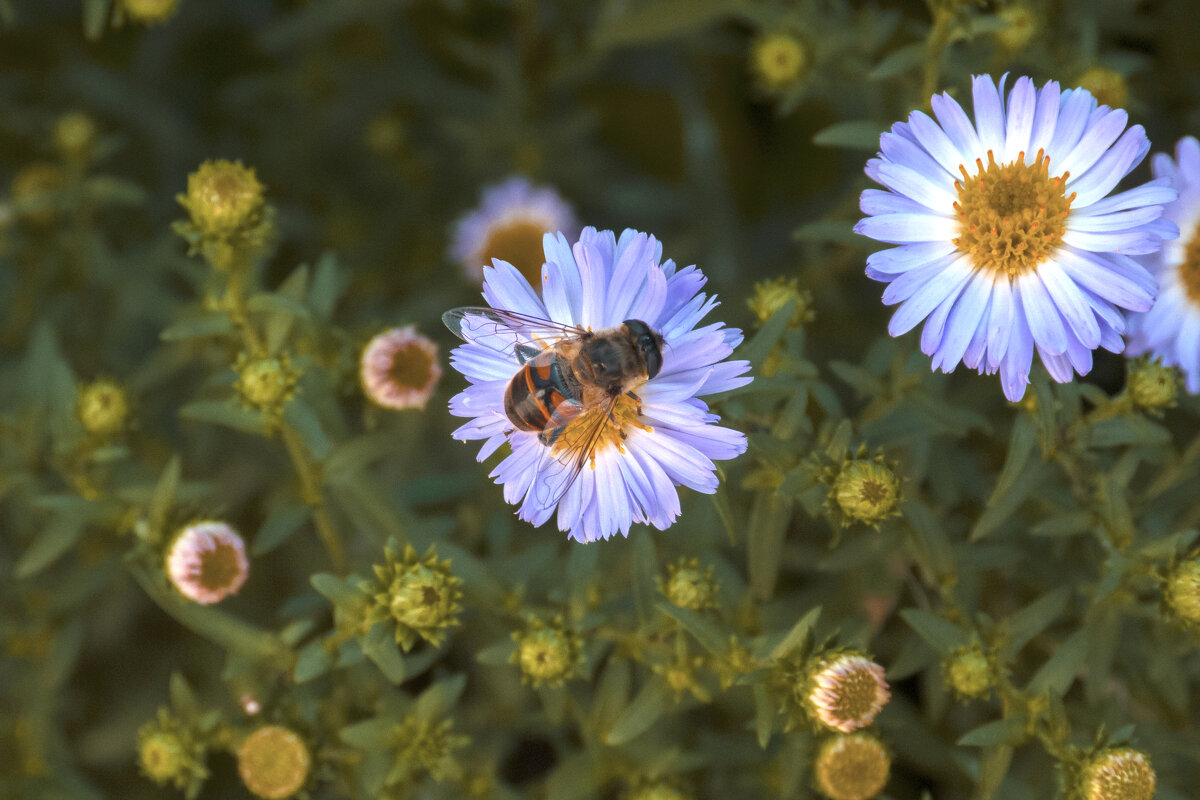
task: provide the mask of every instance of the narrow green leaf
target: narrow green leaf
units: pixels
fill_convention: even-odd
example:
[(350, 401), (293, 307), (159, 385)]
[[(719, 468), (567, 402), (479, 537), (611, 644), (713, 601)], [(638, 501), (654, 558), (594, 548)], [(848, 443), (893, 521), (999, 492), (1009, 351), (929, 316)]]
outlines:
[(761, 748), (766, 749), (769, 744), (775, 723), (776, 711), (775, 705), (771, 700), (764, 684), (754, 684), (752, 689), (755, 703), (755, 725), (757, 740)]
[(220, 425), (247, 433), (262, 435), (266, 435), (266, 428), (262, 415), (259, 411), (226, 401), (196, 401), (183, 406), (179, 411), (180, 417), (189, 420)]
[(111, 0), (84, 0), (82, 8), (84, 34), (87, 39), (93, 41), (99, 39), (103, 33), (110, 13)]
[(722, 656), (729, 650), (728, 636), (723, 634), (714, 622), (702, 614), (690, 609), (682, 608), (665, 601), (657, 604), (659, 611), (675, 620), (689, 632), (706, 651), (715, 656)]
[(985, 751), (980, 762), (980, 775), (973, 800), (989, 800), (994, 796), (1008, 773), (1015, 750), (1011, 745), (998, 745)]
[(382, 750), (392, 745), (391, 736), (397, 725), (396, 721), (390, 718), (381, 717), (366, 720), (350, 725), (340, 730), (338, 735), (342, 742), (351, 746), (364, 750)]
[(639, 620), (643, 622), (650, 620), (656, 600), (657, 591), (654, 579), (658, 572), (658, 566), (654, 536), (639, 536), (634, 539), (631, 551), (631, 566), (634, 600)]
[(152, 536), (166, 536), (165, 526), (176, 497), (179, 488), (181, 477), (181, 458), (177, 455), (173, 455), (156, 484), (152, 494), (148, 511), (148, 525)]
[(750, 340), (739, 348), (737, 352), (738, 357), (749, 361), (757, 374), (768, 356), (785, 332), (794, 310), (796, 300), (792, 300), (787, 303), (770, 317)]
[(826, 127), (814, 134), (812, 141), (818, 146), (837, 147), (860, 150), (875, 151), (879, 149), (881, 133), (889, 126), (873, 120), (853, 120), (836, 123)]
[(77, 515), (55, 515), (35, 537), (30, 545), (17, 561), (15, 573), (18, 578), (26, 578), (35, 574), (46, 568), (68, 551), (78, 540), (85, 527), (85, 518)]
[(332, 445), (312, 407), (301, 398), (297, 397), (288, 402), (284, 409), (284, 423), (297, 433), (311, 456), (318, 462), (323, 461), (330, 453)]
[(969, 636), (966, 631), (943, 617), (917, 609), (911, 608), (902, 610), (898, 613), (914, 631), (942, 657), (954, 650), (969, 645)]
[(510, 658), (515, 650), (515, 643), (510, 639), (505, 639), (483, 648), (476, 653), (476, 659), (479, 663), (491, 666), (504, 666), (510, 664)]
[(802, 644), (809, 635), (816, 623), (821, 613), (821, 606), (816, 606), (803, 615), (792, 627), (779, 643), (771, 649), (768, 658), (772, 660), (777, 660), (785, 658), (794, 650)]
[(272, 510), (253, 539), (252, 552), (256, 556), (270, 552), (291, 537), (310, 517), (312, 511), (307, 505), (281, 505)]
[(1089, 426), (1088, 445), (1094, 448), (1139, 445), (1161, 445), (1171, 443), (1171, 434), (1166, 428), (1143, 417), (1130, 417), (1123, 416), (1106, 418), (1093, 423)]
[(260, 312), (281, 313), (289, 315), (295, 318), (306, 319), (310, 318), (309, 309), (296, 299), (277, 292), (263, 292), (252, 295), (246, 302), (247, 309), (252, 312)]
[(307, 304), (317, 318), (324, 320), (330, 319), (342, 288), (338, 273), (338, 264), (335, 254), (326, 251), (318, 258), (312, 282), (307, 299)]
[(1010, 490), (1024, 470), (1036, 443), (1036, 427), (1029, 415), (1021, 414), (1015, 418), (1010, 438), (1005, 462), (991, 496), (993, 500)]
[(993, 747), (1020, 744), (1026, 737), (1026, 720), (1019, 718), (1011, 717), (987, 723), (976, 728), (965, 734), (956, 743), (961, 746)]
[(1037, 695), (1047, 693), (1055, 697), (1061, 697), (1073, 683), (1086, 658), (1088, 650), (1088, 642), (1087, 629), (1082, 629), (1075, 632), (1062, 643), (1052, 656), (1032, 678), (1027, 689), (1032, 694)]
[(991, 534), (1004, 523), (1029, 496), (1036, 489), (1042, 485), (1045, 480), (1046, 469), (1044, 462), (1038, 462), (1021, 472), (1012, 485), (1002, 494), (993, 496), (977, 522), (969, 537), (971, 541), (977, 541)]
[(927, 45), (923, 42), (915, 42), (899, 48), (888, 55), (868, 73), (868, 80), (879, 81), (898, 75), (913, 69), (924, 63), (928, 56)]
[(313, 639), (298, 650), (292, 677), (296, 683), (303, 683), (314, 679), (326, 673), (334, 666), (334, 656), (325, 647), (322, 639)]
[(438, 719), (450, 714), (465, 688), (467, 677), (466, 673), (457, 673), (434, 683), (419, 696), (415, 705), (416, 713), (428, 719)]
[(380, 670), (388, 681), (394, 684), (401, 684), (405, 679), (406, 675), (404, 659), (400, 653), (390, 626), (382, 623), (376, 623), (360, 641), (364, 653)]
[(327, 481), (334, 483), (344, 480), (353, 481), (360, 470), (395, 450), (399, 444), (396, 437), (389, 433), (372, 433), (346, 440), (333, 447), (324, 463), (324, 476)]
[(160, 333), (160, 338), (164, 341), (178, 341), (199, 338), (230, 335), (233, 331), (233, 324), (225, 313), (210, 313), (184, 319), (169, 326)]
[(630, 741), (648, 730), (673, 704), (673, 692), (660, 676), (654, 676), (646, 683), (603, 738), (604, 742), (610, 746), (618, 746)]
[(362, 594), (353, 578), (344, 578), (326, 573), (312, 574), (309, 581), (315, 590), (334, 604), (359, 600)]
[(751, 591), (755, 598), (766, 602), (773, 596), (780, 567), (783, 545), (793, 513), (793, 499), (760, 492), (754, 499), (748, 526), (747, 542), (749, 579)]
[(903, 517), (909, 524), (924, 555), (922, 566), (929, 570), (936, 579), (940, 580), (955, 575), (955, 562), (952, 545), (941, 524), (927, 505), (915, 500), (908, 500), (902, 506)]
[(1064, 586), (1049, 592), (1013, 614), (1008, 620), (1006, 626), (1006, 644), (1003, 651), (1008, 659), (1016, 655), (1028, 642), (1047, 628), (1065, 609), (1071, 595), (1071, 590)]
[(622, 46), (646, 44), (682, 36), (714, 23), (723, 15), (732, 12), (739, 4), (733, 0), (659, 0), (652, 2), (626, 7), (618, 14), (611, 13), (601, 18), (592, 37), (592, 45), (602, 49)]

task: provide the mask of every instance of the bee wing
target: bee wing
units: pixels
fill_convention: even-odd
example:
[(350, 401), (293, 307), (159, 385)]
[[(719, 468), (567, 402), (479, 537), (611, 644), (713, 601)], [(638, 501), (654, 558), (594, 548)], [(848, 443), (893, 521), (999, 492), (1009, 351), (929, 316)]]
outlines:
[[(590, 459), (601, 439), (606, 422), (610, 419), (618, 398), (613, 396), (608, 398), (599, 406), (587, 409), (578, 404), (566, 402), (559, 405), (545, 428), (545, 434), (552, 444), (546, 446), (539, 463), (536, 483), (533, 489), (536, 501), (543, 507), (549, 507), (558, 503), (566, 493)], [(583, 423), (587, 427), (580, 431), (579, 445), (570, 448), (553, 446), (556, 441), (570, 424), (586, 411), (593, 415)]]
[(566, 339), (578, 338), (586, 334), (586, 330), (577, 326), (564, 325), (553, 321), (488, 307), (459, 307), (443, 313), (443, 321), (451, 331), (465, 341), (478, 344), (509, 357), (515, 357), (522, 365), (538, 353)]

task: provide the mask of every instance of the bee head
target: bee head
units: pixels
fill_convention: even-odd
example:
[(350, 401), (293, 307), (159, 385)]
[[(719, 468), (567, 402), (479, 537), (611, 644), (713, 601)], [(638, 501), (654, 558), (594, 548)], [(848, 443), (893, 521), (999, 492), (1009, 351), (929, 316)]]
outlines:
[(633, 319), (623, 321), (623, 326), (629, 333), (634, 342), (635, 347), (640, 354), (646, 366), (648, 379), (652, 379), (658, 374), (662, 366), (662, 348), (664, 341), (662, 336), (653, 330), (644, 321)]

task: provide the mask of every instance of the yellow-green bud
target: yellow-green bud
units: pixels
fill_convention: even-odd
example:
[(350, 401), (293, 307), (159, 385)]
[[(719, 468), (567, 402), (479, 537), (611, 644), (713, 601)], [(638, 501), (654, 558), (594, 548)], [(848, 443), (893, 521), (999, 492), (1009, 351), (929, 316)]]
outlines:
[(290, 729), (277, 725), (267, 725), (257, 729), (244, 740), (237, 752), (238, 772), (244, 784), (253, 794), (266, 800), (283, 800), (296, 794), (307, 780), (311, 765), (310, 751), (303, 739)]
[(522, 673), (522, 680), (535, 686), (546, 685), (557, 686), (578, 675), (582, 664), (582, 644), (579, 635), (565, 628), (561, 617), (556, 617), (548, 624), (536, 619), (531, 619), (524, 630), (512, 633), (518, 648), (509, 660), (519, 665)]
[(871, 800), (885, 787), (890, 771), (890, 756), (881, 742), (872, 735), (863, 733), (836, 736), (823, 742), (818, 751), (814, 772), (814, 783), (819, 792), (832, 800)]
[(188, 211), (195, 226), (202, 234), (215, 238), (228, 237), (258, 224), (264, 205), (264, 187), (257, 179), (254, 169), (245, 167), (239, 162), (219, 160), (204, 162), (197, 170), (189, 175), (186, 195), (180, 196), (179, 201)]
[(1087, 764), (1082, 773), (1079, 794), (1086, 800), (1151, 800), (1155, 793), (1156, 775), (1145, 754), (1129, 748), (1119, 748), (1101, 751)]
[(196, 791), (209, 774), (205, 764), (205, 748), (188, 729), (165, 708), (159, 708), (155, 720), (148, 722), (138, 730), (138, 760), (141, 771), (158, 786), (173, 785), (176, 789)]
[(1021, 50), (1030, 42), (1037, 30), (1038, 22), (1037, 17), (1031, 9), (1024, 5), (1014, 5), (1006, 8), (1000, 12), (999, 17), (1008, 24), (993, 33), (994, 38), (1002, 47), (1011, 52), (1016, 52)]
[(1194, 626), (1200, 627), (1200, 560), (1194, 559), (1184, 562), (1175, 567), (1166, 579), (1164, 590), (1164, 599), (1169, 609), (1182, 621)]
[(779, 90), (794, 84), (802, 75), (809, 62), (809, 55), (803, 42), (790, 32), (778, 31), (765, 34), (756, 39), (751, 48), (750, 61), (751, 71), (764, 88), (771, 90)]
[(807, 290), (800, 290), (797, 278), (779, 278), (773, 280), (755, 283), (754, 295), (748, 302), (748, 306), (762, 324), (791, 301), (795, 301), (794, 309), (788, 323), (789, 327), (798, 327), (815, 319), (815, 314), (812, 309), (812, 294)]
[(1142, 358), (1129, 362), (1127, 383), (1129, 396), (1138, 407), (1150, 411), (1157, 411), (1175, 405), (1175, 398), (1181, 384), (1181, 375), (1177, 368), (1163, 366), (1159, 359), (1150, 360)]
[(883, 461), (881, 457), (873, 460), (853, 460), (844, 464), (832, 484), (832, 495), (837, 506), (848, 520), (854, 520), (868, 524), (874, 524), (895, 513), (900, 497), (900, 483), (894, 472)]
[(70, 161), (83, 162), (90, 156), (96, 137), (96, 125), (90, 116), (82, 112), (70, 112), (59, 118), (54, 126), (53, 135), (55, 145)]
[(286, 355), (275, 358), (252, 359), (242, 353), (235, 364), (235, 370), (238, 374), (238, 380), (233, 384), (247, 405), (258, 408), (265, 412), (278, 413), (293, 395), (299, 373), (291, 367), (290, 361)]
[(469, 741), (468, 737), (453, 732), (453, 722), (449, 720), (429, 720), (414, 714), (407, 717), (393, 729), (391, 738), (396, 748), (395, 765), (388, 776), (387, 786), (414, 782), (417, 776), (423, 771), (436, 781), (448, 781), (461, 777), (462, 770), (454, 756), (454, 751), (466, 745)]
[(1123, 108), (1128, 99), (1128, 89), (1124, 76), (1109, 68), (1095, 66), (1088, 69), (1079, 77), (1077, 82), (1078, 86), (1090, 92), (1100, 104), (1114, 108)]
[(644, 779), (635, 783), (625, 795), (625, 800), (692, 800), (692, 796), (686, 792), (675, 782), (669, 779)]
[(669, 565), (666, 579), (656, 578), (659, 590), (673, 605), (695, 611), (699, 611), (715, 606), (718, 587), (712, 577), (714, 568), (710, 566), (704, 570), (700, 569), (696, 558), (683, 558), (673, 564)]
[(99, 436), (110, 436), (121, 431), (127, 423), (129, 412), (128, 402), (124, 390), (115, 382), (105, 379), (100, 379), (85, 385), (79, 389), (76, 402), (76, 416), (86, 431)]
[(424, 556), (419, 557), (411, 545), (406, 545), (401, 555), (393, 541), (385, 550), (386, 564), (374, 566), (376, 581), (367, 587), (375, 600), (367, 620), (368, 626), (379, 619), (390, 621), (395, 627), (395, 639), (404, 651), (410, 650), (419, 636), (437, 647), (446, 636), (446, 628), (458, 625), (458, 602), (462, 597), (461, 580), (450, 571), (451, 561), (438, 559), (435, 547), (431, 545)]
[(960, 698), (969, 699), (986, 697), (995, 683), (995, 675), (990, 662), (979, 646), (961, 647), (952, 653), (944, 665), (943, 669), (946, 682)]
[(120, 6), (126, 15), (132, 20), (145, 24), (161, 23), (171, 17), (175, 12), (181, 0), (119, 0)]
[(38, 162), (29, 165), (17, 172), (12, 181), (11, 189), (12, 205), (18, 217), (38, 226), (46, 225), (54, 220), (57, 210), (54, 196), (64, 185), (65, 177), (62, 169), (54, 163)]

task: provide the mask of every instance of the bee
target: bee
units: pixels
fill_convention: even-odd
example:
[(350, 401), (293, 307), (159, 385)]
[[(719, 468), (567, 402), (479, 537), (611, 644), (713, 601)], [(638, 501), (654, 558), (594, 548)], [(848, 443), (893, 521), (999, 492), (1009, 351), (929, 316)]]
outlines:
[[(607, 427), (616, 425), (622, 439), (625, 435), (614, 415), (618, 400), (624, 396), (637, 403), (637, 416), (641, 415), (640, 401), (633, 389), (660, 373), (663, 362), (664, 337), (642, 320), (628, 319), (619, 326), (597, 331), (488, 307), (461, 307), (446, 312), (442, 319), (450, 330), (465, 341), (481, 345), (515, 360), (520, 365), (504, 391), (504, 412), (514, 430), (537, 432), (538, 440), (546, 447), (539, 472), (543, 480), (536, 499), (548, 507), (562, 497), (594, 453)], [(583, 427), (571, 435), (569, 444), (561, 437), (576, 420)]]

